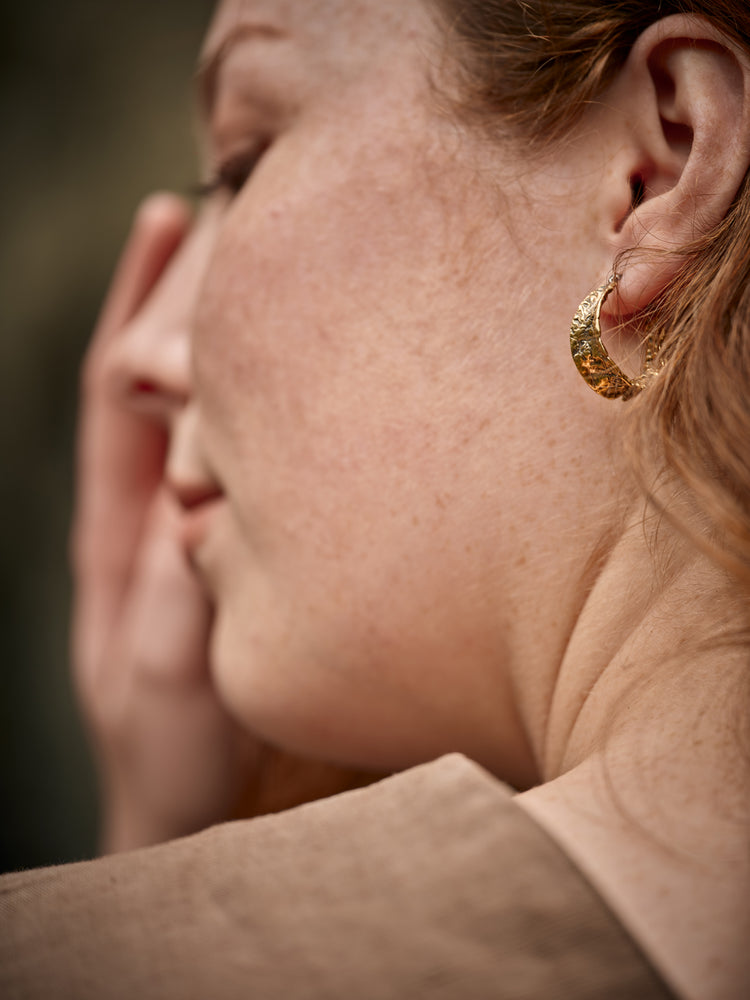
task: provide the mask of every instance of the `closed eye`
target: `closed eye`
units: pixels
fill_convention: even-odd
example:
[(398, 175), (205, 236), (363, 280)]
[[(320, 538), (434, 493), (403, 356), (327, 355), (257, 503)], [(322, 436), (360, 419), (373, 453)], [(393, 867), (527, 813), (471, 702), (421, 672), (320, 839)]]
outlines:
[(250, 178), (253, 172), (271, 143), (265, 142), (256, 147), (252, 152), (237, 154), (220, 163), (211, 177), (207, 180), (194, 185), (191, 193), (200, 198), (208, 198), (220, 191), (232, 197), (238, 194)]

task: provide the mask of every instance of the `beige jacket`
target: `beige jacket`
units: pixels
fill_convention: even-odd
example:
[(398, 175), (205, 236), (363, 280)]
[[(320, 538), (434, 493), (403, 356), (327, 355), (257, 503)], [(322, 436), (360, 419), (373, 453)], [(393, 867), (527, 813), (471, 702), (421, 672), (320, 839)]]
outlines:
[(610, 910), (555, 843), (514, 802), (509, 790), (464, 757), (453, 755), (365, 788), (269, 817), (226, 824), (186, 839), (139, 851), (76, 864), (7, 875), (0, 879), (0, 997), (87, 1000), (162, 998), (214, 1000), (243, 997), (295, 1000), (479, 1000), (485, 998), (648, 1000), (673, 996)]

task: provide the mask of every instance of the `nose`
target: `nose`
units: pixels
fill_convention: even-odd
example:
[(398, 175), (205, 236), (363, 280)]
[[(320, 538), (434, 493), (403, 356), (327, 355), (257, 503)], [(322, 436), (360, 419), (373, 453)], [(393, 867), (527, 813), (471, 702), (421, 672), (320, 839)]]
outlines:
[(201, 238), (200, 225), (191, 225), (186, 208), (178, 199), (157, 195), (145, 203), (140, 212), (140, 223), (146, 230), (143, 253), (150, 258), (152, 270), (150, 290), (112, 348), (110, 370), (113, 388), (128, 407), (160, 424), (169, 432), (173, 432), (175, 422), (189, 401), (191, 392), (190, 357), (190, 330), (196, 295), (207, 259), (205, 239)]

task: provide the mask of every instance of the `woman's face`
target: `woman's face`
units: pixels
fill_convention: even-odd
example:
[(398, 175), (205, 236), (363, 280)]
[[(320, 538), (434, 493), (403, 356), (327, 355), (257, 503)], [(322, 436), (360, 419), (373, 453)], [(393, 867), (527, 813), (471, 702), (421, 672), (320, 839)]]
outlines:
[(533, 778), (534, 727), (550, 693), (543, 677), (557, 665), (585, 583), (583, 567), (598, 542), (603, 524), (577, 514), (610, 494), (605, 438), (611, 410), (580, 383), (567, 349), (567, 319), (608, 266), (607, 254), (571, 252), (571, 234), (591, 234), (598, 221), (580, 169), (564, 156), (535, 168), (513, 144), (491, 143), (456, 123), (446, 97), (442, 37), (425, 4), (399, 0), (225, 0), (208, 34), (203, 63), (209, 160), (226, 185), (212, 196), (139, 323), (153, 338), (142, 380), (178, 356), (177, 341), (191, 344), (192, 370), (188, 399), (174, 411), (170, 475), (180, 495), (194, 505), (185, 520), (185, 543), (216, 607), (211, 664), (219, 691), (231, 710), (258, 734), (298, 751), (364, 766), (399, 768), (450, 750), (461, 750), (520, 784)]

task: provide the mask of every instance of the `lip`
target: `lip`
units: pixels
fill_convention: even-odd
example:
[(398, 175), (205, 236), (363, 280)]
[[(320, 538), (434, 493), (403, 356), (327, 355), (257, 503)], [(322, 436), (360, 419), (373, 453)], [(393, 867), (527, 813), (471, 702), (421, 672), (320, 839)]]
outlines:
[(205, 542), (210, 532), (212, 524), (219, 510), (223, 506), (225, 499), (223, 495), (218, 495), (197, 504), (184, 511), (181, 517), (178, 532), (181, 544), (190, 556), (194, 555)]

